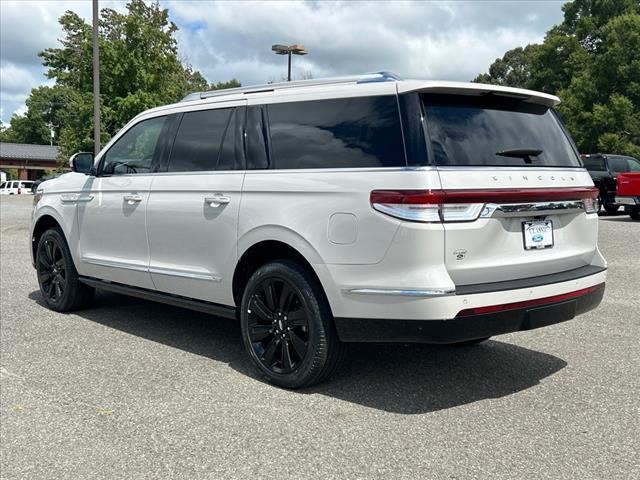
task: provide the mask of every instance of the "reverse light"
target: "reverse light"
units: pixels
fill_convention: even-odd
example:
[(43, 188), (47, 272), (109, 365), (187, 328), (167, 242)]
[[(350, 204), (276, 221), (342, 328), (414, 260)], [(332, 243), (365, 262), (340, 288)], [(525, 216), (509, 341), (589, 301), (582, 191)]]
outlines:
[(597, 209), (596, 199), (598, 195), (598, 189), (586, 187), (573, 187), (569, 188), (504, 189), (500, 190), (487, 190), (483, 189), (469, 190), (373, 190), (370, 195), (370, 203), (375, 210), (405, 220), (419, 222), (466, 222), (473, 221), (479, 218), (488, 203), (499, 204), (511, 204), (545, 202), (572, 200), (582, 200), (586, 213), (594, 213)]

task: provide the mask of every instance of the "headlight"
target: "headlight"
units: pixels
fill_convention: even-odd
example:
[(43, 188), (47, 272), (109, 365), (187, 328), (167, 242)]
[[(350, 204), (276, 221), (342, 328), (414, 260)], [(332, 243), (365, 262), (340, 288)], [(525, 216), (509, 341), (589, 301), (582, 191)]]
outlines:
[(35, 194), (34, 195), (33, 202), (33, 206), (35, 207), (42, 197), (44, 192), (42, 191), (44, 190), (37, 190)]

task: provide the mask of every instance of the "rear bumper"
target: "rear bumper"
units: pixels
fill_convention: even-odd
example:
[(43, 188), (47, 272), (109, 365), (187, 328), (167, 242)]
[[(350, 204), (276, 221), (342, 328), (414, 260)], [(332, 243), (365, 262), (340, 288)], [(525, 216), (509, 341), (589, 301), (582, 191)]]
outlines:
[(549, 303), (540, 303), (530, 306), (518, 306), (501, 311), (471, 315), (458, 316), (447, 320), (397, 320), (350, 318), (334, 318), (340, 340), (347, 342), (423, 343), (448, 344), (526, 330), (530, 330), (566, 321), (571, 319), (598, 306), (604, 295), (604, 283), (590, 288), (583, 294), (564, 300), (554, 302), (552, 296)]
[(626, 206), (640, 206), (640, 197), (622, 197), (616, 196), (615, 199), (616, 204), (618, 204)]

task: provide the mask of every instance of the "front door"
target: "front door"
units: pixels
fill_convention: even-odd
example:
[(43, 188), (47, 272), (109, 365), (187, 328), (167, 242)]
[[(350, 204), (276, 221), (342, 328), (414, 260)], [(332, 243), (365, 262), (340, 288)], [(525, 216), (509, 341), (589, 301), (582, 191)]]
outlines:
[(154, 288), (148, 268), (149, 256), (145, 214), (154, 170), (158, 160), (157, 146), (166, 117), (156, 117), (138, 123), (132, 127), (113, 144), (100, 159), (97, 176), (92, 178), (83, 194), (83, 201), (78, 203), (78, 216), (81, 271), (83, 275), (144, 288)]
[(153, 179), (147, 212), (147, 223), (150, 253), (149, 269), (155, 286), (160, 291), (232, 306), (233, 302), (231, 282), (233, 271), (237, 258), (237, 222), (244, 176), (242, 131), (244, 122), (244, 102), (234, 102), (215, 109), (186, 112), (181, 117), (174, 141), (163, 172), (157, 174)]

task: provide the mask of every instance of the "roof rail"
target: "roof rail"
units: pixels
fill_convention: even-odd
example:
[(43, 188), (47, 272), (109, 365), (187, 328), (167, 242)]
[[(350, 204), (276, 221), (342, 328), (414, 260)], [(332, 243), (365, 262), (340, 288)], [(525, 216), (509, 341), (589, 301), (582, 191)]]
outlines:
[(394, 74), (389, 72), (373, 72), (362, 75), (352, 76), (334, 77), (294, 81), (249, 86), (202, 92), (196, 92), (189, 94), (182, 99), (181, 102), (193, 101), (203, 99), (221, 96), (227, 96), (237, 94), (247, 94), (278, 90), (313, 86), (345, 84), (359, 84), (380, 82), (395, 81), (401, 80), (401, 78)]

